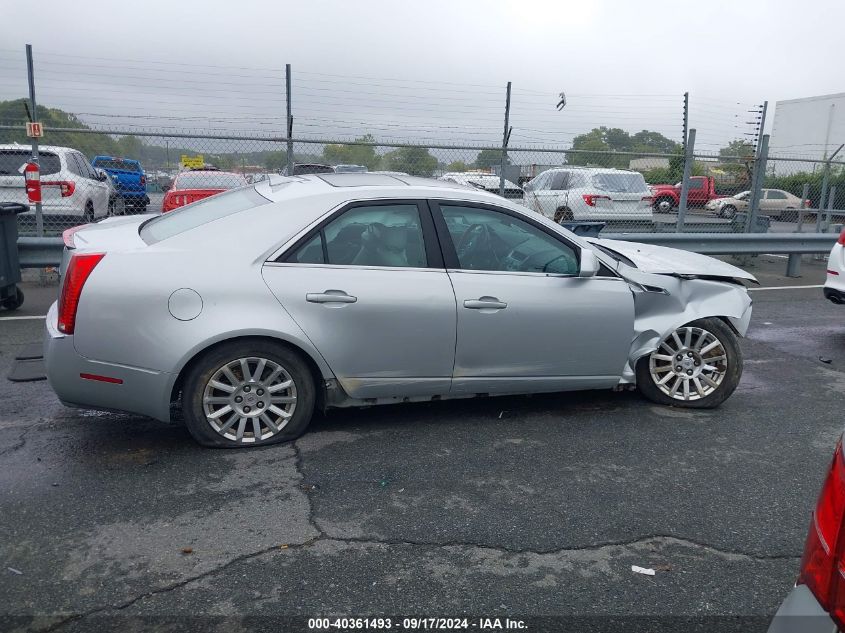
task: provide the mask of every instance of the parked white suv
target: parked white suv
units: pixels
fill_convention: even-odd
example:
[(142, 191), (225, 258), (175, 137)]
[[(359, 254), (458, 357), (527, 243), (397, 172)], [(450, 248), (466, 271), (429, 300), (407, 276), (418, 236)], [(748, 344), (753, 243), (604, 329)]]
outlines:
[[(108, 215), (111, 188), (105, 173), (94, 168), (82, 153), (72, 148), (52, 146), (39, 147), (39, 162), (42, 191), (42, 209), (44, 216), (64, 217), (73, 216), (87, 222)], [(31, 159), (31, 148), (20, 144), (0, 144), (0, 200), (28, 204), (23, 172), (24, 165)], [(34, 214), (34, 208), (28, 214)]]
[(641, 173), (635, 171), (601, 168), (564, 167), (552, 169), (542, 172), (524, 186), (523, 205), (557, 222), (591, 220), (614, 221), (653, 221), (653, 216), (651, 192)]

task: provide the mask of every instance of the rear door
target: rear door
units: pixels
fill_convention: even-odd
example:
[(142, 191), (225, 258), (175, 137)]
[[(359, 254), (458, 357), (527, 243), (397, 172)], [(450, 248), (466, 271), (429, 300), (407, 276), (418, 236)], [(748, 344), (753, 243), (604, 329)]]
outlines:
[(557, 210), (560, 206), (566, 206), (569, 186), (570, 172), (563, 170), (556, 170), (542, 173), (529, 183), (530, 189), (526, 187), (524, 195), (527, 207), (553, 219)]
[(414, 200), (385, 200), (351, 203), (306, 235), (277, 260), (264, 266), (263, 277), (283, 308), (296, 320), (331, 368), (348, 394), (356, 398), (444, 395), (449, 391), (453, 366), (456, 335), (456, 310), (454, 292), (443, 264), (428, 206)]

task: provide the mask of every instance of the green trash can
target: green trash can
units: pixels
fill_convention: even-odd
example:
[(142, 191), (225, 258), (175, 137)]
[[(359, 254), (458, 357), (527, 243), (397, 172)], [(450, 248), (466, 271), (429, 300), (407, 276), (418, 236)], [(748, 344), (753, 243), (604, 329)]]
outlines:
[(0, 306), (8, 310), (15, 310), (23, 304), (24, 298), (23, 292), (17, 286), (21, 279), (17, 242), (18, 236), (17, 215), (29, 210), (27, 205), (18, 203), (0, 202)]

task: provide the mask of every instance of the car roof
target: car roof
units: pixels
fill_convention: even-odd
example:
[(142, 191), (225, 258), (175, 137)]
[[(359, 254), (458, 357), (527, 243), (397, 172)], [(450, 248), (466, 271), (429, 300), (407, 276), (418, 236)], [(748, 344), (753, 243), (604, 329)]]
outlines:
[[(82, 153), (81, 151), (74, 148), (62, 146), (42, 145), (39, 144), (39, 151), (43, 151), (56, 153), (69, 152), (77, 152)], [(27, 151), (31, 151), (31, 145), (12, 143), (10, 144), (0, 144), (0, 150), (9, 150), (11, 149)]]

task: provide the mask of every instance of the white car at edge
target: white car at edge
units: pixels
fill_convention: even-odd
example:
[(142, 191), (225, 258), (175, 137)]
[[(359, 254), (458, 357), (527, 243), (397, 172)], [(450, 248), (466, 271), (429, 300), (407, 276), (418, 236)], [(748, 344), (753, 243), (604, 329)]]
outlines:
[(844, 228), (839, 237), (837, 242), (833, 247), (830, 253), (827, 266), (827, 276), (823, 291), (825, 297), (836, 304), (845, 304), (845, 230)]

